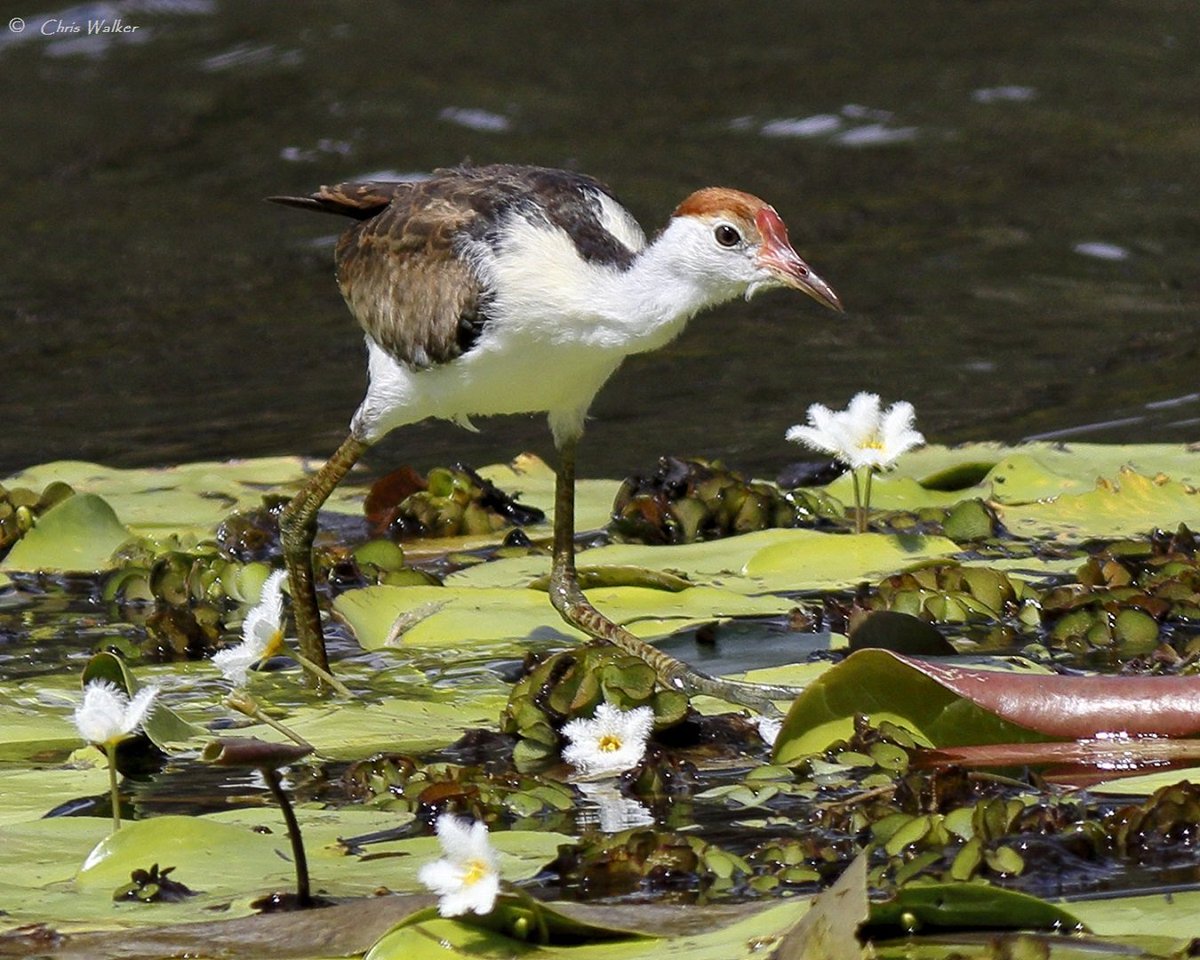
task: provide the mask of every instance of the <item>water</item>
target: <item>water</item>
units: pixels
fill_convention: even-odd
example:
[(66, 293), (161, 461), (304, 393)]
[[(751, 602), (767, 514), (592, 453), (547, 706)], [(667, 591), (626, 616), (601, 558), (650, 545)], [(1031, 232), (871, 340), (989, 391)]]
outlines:
[[(362, 343), (332, 281), (331, 243), (338, 221), (265, 205), (260, 198), (381, 171), (408, 173), (464, 160), (532, 162), (576, 168), (606, 179), (652, 232), (686, 193), (709, 182), (735, 185), (769, 198), (789, 223), (795, 243), (848, 304), (843, 318), (781, 292), (705, 314), (668, 350), (628, 362), (597, 400), (580, 471), (613, 477), (651, 468), (660, 453), (709, 456), (770, 476), (796, 454), (781, 438), (812, 401), (840, 404), (861, 388), (914, 402), (924, 434), (936, 441), (1045, 437), (1176, 442), (1197, 437), (1198, 195), (1200, 12), (1193, 4), (1148, 0), (1099, 4), (817, 2), (595, 3), (243, 4), (213, 0), (131, 0), (66, 7), (4, 3), (0, 47), (3, 223), (0, 239), (0, 476), (36, 462), (71, 457), (128, 465), (282, 453), (326, 454), (338, 443), (363, 387)], [(488, 421), (480, 437), (437, 423), (400, 430), (371, 458), (375, 466), (505, 459), (523, 449), (552, 452), (540, 417)], [(87, 21), (119, 18), (137, 31), (87, 36)], [(25, 18), (23, 34), (4, 28), (10, 16)]]

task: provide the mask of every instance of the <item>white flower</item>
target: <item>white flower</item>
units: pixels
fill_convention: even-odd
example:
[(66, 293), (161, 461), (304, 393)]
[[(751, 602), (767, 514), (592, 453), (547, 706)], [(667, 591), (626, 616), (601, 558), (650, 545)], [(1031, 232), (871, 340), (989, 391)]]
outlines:
[(490, 846), (486, 824), (443, 814), (437, 819), (436, 832), (445, 854), (444, 858), (422, 866), (418, 875), (421, 882), (440, 897), (438, 910), (442, 917), (451, 917), (471, 912), (483, 915), (491, 911), (498, 893), (500, 881), (497, 852)]
[(890, 466), (906, 451), (925, 442), (924, 437), (913, 428), (915, 412), (911, 404), (903, 401), (892, 404), (886, 411), (881, 411), (880, 397), (875, 394), (861, 392), (854, 396), (845, 411), (833, 411), (821, 404), (813, 404), (808, 411), (808, 424), (792, 426), (786, 433), (786, 439), (829, 453), (853, 468)]
[(774, 746), (782, 727), (782, 720), (778, 718), (763, 716), (757, 718), (757, 728), (760, 736), (764, 743), (770, 746)]
[(574, 719), (563, 727), (562, 733), (571, 743), (562, 752), (563, 759), (573, 765), (586, 777), (594, 778), (618, 774), (635, 766), (641, 761), (654, 721), (654, 710), (645, 706), (626, 712), (604, 701), (597, 708), (592, 719)]
[(248, 670), (274, 654), (282, 647), (283, 637), (282, 617), (283, 605), (282, 584), (287, 575), (286, 570), (280, 570), (271, 574), (263, 584), (258, 603), (249, 611), (243, 624), (242, 642), (234, 647), (222, 650), (213, 655), (212, 662), (230, 681), (239, 686), (246, 684)]
[(649, 809), (639, 801), (625, 796), (618, 789), (614, 780), (605, 782), (580, 782), (578, 787), (585, 799), (595, 806), (595, 810), (580, 808), (578, 820), (581, 827), (596, 821), (602, 833), (615, 833), (634, 828), (652, 825), (655, 821)]
[(85, 687), (83, 700), (74, 713), (74, 722), (81, 737), (93, 745), (109, 748), (133, 734), (151, 713), (158, 691), (157, 687), (144, 687), (131, 699), (115, 684), (106, 680), (93, 680)]

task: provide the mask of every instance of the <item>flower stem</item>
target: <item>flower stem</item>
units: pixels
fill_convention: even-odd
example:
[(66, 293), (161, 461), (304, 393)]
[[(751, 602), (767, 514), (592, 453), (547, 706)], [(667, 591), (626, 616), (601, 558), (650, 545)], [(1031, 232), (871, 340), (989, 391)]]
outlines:
[(116, 747), (115, 743), (106, 744), (103, 748), (108, 760), (111, 808), (114, 833), (121, 828), (120, 812), (120, 801), (117, 776)]
[(851, 472), (853, 483), (853, 489), (855, 501), (855, 532), (860, 534), (866, 532), (866, 517), (863, 504), (862, 491), (859, 473), (860, 468), (852, 468)]
[(311, 744), (298, 734), (281, 722), (271, 717), (250, 697), (242, 693), (236, 692), (225, 699), (226, 704), (233, 709), (253, 719), (266, 724), (299, 745), (310, 749), (314, 749)]
[(329, 672), (301, 654), (293, 652), (292, 657), (306, 670), (325, 683), (329, 685), (339, 694), (353, 700), (355, 696), (345, 685)]
[(864, 516), (862, 532), (866, 532), (867, 526), (866, 518), (870, 510), (870, 506), (873, 476), (874, 476), (874, 468), (869, 466), (866, 469), (866, 476), (864, 484), (863, 505), (863, 510)]
[(261, 766), (260, 771), (279, 805), (286, 823), (295, 866), (297, 885), (297, 906), (303, 909), (313, 906), (306, 855), (299, 827), (291, 803), (282, 787), (280, 775), (275, 769)]

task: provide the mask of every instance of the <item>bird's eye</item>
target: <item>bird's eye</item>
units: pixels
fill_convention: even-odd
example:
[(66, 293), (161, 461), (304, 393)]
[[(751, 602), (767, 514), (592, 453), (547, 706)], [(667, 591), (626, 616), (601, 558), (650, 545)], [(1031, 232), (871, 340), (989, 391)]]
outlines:
[(741, 235), (737, 229), (727, 223), (722, 223), (715, 228), (714, 235), (717, 242), (724, 247), (734, 247), (741, 243), (742, 239)]

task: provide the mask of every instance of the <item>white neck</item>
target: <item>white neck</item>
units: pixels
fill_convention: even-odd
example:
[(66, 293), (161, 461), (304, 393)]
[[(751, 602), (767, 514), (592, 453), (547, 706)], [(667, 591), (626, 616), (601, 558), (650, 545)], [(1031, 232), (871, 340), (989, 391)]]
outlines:
[(659, 348), (680, 333), (687, 321), (700, 310), (732, 299), (740, 294), (744, 287), (716, 274), (695, 269), (688, 241), (693, 225), (674, 219), (654, 242), (643, 250), (627, 270), (599, 273), (591, 292), (593, 308), (610, 325), (628, 338), (628, 353), (639, 353)]

